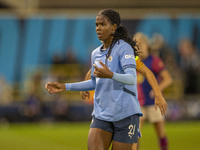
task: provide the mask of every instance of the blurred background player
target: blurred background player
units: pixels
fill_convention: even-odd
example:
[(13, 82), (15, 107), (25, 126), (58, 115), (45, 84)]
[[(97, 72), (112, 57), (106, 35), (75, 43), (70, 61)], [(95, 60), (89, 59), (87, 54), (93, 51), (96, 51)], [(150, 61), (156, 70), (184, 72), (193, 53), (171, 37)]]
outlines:
[[(147, 119), (152, 123), (153, 123), (158, 137), (160, 142), (160, 149), (163, 150), (167, 150), (168, 148), (168, 144), (165, 129), (165, 125), (164, 118), (161, 114), (160, 110), (155, 111), (154, 106), (154, 100), (155, 94), (148, 82), (144, 77), (145, 76), (141, 75), (138, 71), (138, 98), (140, 102), (141, 108), (143, 115), (143, 117), (141, 117), (140, 124), (140, 128), (141, 128), (145, 120), (146, 119)], [(162, 91), (172, 83), (172, 79), (168, 71), (166, 70), (162, 61), (159, 57), (151, 55), (150, 52), (149, 40), (148, 39), (144, 34), (140, 33), (136, 33), (133, 38), (134, 40), (136, 39), (140, 48), (142, 51), (141, 55), (139, 56), (142, 61), (155, 75), (158, 81), (160, 90)]]

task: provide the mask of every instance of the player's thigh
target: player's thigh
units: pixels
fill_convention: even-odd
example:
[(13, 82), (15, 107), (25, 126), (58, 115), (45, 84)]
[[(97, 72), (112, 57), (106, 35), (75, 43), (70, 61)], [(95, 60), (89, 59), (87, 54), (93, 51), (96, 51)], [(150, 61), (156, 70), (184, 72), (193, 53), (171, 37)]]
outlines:
[(155, 110), (155, 109), (154, 105), (149, 106), (147, 108), (149, 109), (147, 110), (148, 116), (148, 120), (152, 123), (160, 122), (164, 120), (164, 118), (161, 113), (160, 110), (160, 109)]
[[(138, 143), (133, 143), (132, 148), (131, 150), (138, 150)], [(139, 139), (138, 137), (138, 141), (139, 143)]]
[(98, 128), (90, 128), (88, 138), (88, 150), (108, 150), (108, 149), (110, 146), (112, 139), (112, 133)]
[(139, 118), (140, 116), (136, 114), (137, 115), (133, 115), (123, 119), (119, 121), (114, 122), (114, 130), (115, 128), (113, 135), (113, 141), (116, 141), (118, 145), (124, 145), (122, 144), (129, 146), (133, 144), (131, 143), (137, 143), (138, 138), (139, 134)]
[(145, 121), (146, 120), (142, 117), (140, 117), (139, 126), (140, 130), (141, 129)]
[[(133, 143), (122, 143), (115, 141), (113, 141), (112, 150), (132, 150), (132, 147)], [(135, 142), (134, 144), (136, 144)], [(136, 150), (136, 149), (135, 148), (135, 150)]]
[(143, 116), (140, 117), (140, 124), (139, 125), (141, 130), (143, 124), (147, 117), (147, 108), (145, 106), (141, 106), (141, 111), (143, 115)]

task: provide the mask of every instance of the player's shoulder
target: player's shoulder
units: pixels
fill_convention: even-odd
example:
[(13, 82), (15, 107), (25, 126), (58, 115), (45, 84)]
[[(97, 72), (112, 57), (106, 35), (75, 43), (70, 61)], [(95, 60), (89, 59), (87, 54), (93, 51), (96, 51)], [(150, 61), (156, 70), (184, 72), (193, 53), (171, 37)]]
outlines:
[(130, 44), (121, 39), (120, 40), (116, 42), (115, 49), (120, 52), (127, 50), (129, 50), (129, 48), (132, 52), (132, 48)]
[(102, 46), (101, 44), (100, 46), (95, 49), (92, 51), (92, 55), (93, 55), (98, 52), (99, 52)]
[(130, 46), (130, 44), (125, 41), (121, 39), (117, 42), (118, 46)]

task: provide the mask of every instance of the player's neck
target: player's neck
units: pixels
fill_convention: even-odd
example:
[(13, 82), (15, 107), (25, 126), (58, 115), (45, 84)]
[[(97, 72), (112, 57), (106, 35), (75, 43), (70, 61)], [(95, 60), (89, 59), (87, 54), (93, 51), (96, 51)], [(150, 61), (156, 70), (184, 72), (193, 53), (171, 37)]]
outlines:
[(141, 56), (143, 55), (139, 56), (139, 57), (141, 60), (142, 61), (149, 57), (149, 55), (145, 56)]
[(112, 41), (113, 38), (108, 39), (110, 40), (102, 41), (103, 45), (103, 49), (107, 49), (110, 45)]

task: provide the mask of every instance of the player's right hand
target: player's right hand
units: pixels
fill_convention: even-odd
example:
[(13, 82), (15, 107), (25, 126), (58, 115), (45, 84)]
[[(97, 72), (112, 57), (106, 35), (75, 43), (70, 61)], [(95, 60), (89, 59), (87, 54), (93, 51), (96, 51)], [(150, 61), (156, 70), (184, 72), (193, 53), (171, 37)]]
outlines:
[(57, 82), (48, 82), (45, 86), (46, 90), (51, 94), (61, 92), (65, 90), (65, 84), (64, 84)]

